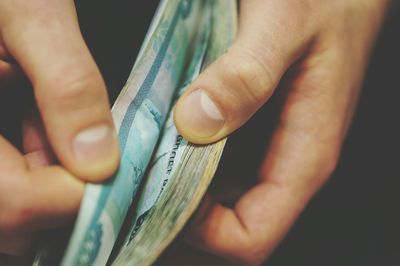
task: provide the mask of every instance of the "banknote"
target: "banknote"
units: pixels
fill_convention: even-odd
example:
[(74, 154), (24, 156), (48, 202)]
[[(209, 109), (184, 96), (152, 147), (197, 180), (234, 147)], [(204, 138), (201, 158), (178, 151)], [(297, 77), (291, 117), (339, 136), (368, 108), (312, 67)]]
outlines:
[(202, 1), (178, 0), (162, 0), (160, 5), (127, 83), (118, 98), (112, 109), (113, 116), (118, 132), (121, 154), (121, 163), (119, 169), (113, 178), (106, 184), (90, 184), (86, 188), (76, 224), (64, 257), (61, 265), (105, 265), (108, 259), (129, 207), (136, 194), (139, 185), (152, 155), (171, 104), (172, 99), (181, 79), (187, 56), (194, 35), (197, 19), (202, 9)]
[[(150, 165), (150, 169), (146, 177), (137, 205), (133, 206), (134, 210), (134, 215), (128, 219), (119, 239), (123, 243), (118, 243), (115, 248), (109, 264), (116, 265), (126, 265), (130, 263), (134, 265), (150, 265), (181, 229), (187, 220), (196, 208), (214, 174), (226, 140), (211, 145), (197, 146), (187, 142), (178, 132), (173, 122), (173, 115), (171, 111), (163, 131), (160, 142)], [(190, 63), (186, 71), (185, 77), (179, 90), (178, 97), (183, 93), (197, 76), (229, 47), (235, 37), (237, 21), (237, 11), (236, 2), (231, 0), (221, 0), (217, 1), (203, 0), (205, 4), (194, 45)]]
[[(129, 244), (141, 227), (146, 221), (148, 215), (154, 207), (160, 197), (167, 186), (170, 180), (174, 175), (176, 171), (176, 164), (182, 161), (182, 155), (188, 142), (179, 134), (174, 122), (172, 111), (169, 115), (163, 130), (161, 139), (151, 162), (145, 183), (137, 205), (135, 208), (135, 214), (132, 220), (131, 229), (125, 240), (125, 246)], [(182, 83), (176, 95), (176, 99), (182, 94), (201, 72), (208, 46), (211, 28), (211, 5), (209, 1), (203, 9), (202, 16), (198, 33), (193, 45), (193, 51), (190, 62), (187, 69)]]
[[(111, 181), (103, 184), (91, 184), (87, 186), (76, 223), (66, 250), (61, 260), (61, 265), (150, 265), (181, 230), (200, 202), (215, 172), (226, 140), (211, 145), (197, 146), (187, 142), (178, 132), (174, 124), (171, 108), (177, 99), (203, 70), (227, 49), (235, 37), (237, 20), (236, 0), (161, 0), (129, 78), (112, 109), (113, 116), (118, 133), (122, 155), (119, 169)], [(55, 265), (56, 258), (50, 259), (54, 253), (50, 247), (38, 254), (35, 266)]]

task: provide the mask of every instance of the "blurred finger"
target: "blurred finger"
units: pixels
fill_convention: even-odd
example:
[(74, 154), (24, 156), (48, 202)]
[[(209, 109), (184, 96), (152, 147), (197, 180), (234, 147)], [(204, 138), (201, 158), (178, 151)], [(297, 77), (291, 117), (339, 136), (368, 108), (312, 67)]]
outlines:
[(24, 156), (27, 161), (29, 165), (30, 169), (36, 168), (53, 164), (56, 162), (56, 159), (50, 148), (45, 131), (44, 132), (43, 124), (37, 112), (33, 111), (27, 116), (23, 122), (23, 132), (22, 136), (23, 138), (23, 142)]
[(0, 137), (0, 168), (2, 171), (0, 174), (0, 187), (3, 191), (0, 194), (0, 234), (7, 235), (22, 235), (25, 233), (29, 234), (34, 231), (57, 227), (72, 223), (79, 207), (84, 188), (84, 184), (62, 168), (57, 166), (42, 167), (33, 170), (29, 170), (29, 165), (21, 154), (4, 139)]
[(16, 178), (12, 180), (0, 180), (1, 186), (9, 188), (0, 197), (0, 202), (2, 206), (0, 217), (0, 229), (10, 234), (36, 231), (44, 229), (56, 228), (70, 224), (74, 221), (76, 214), (79, 208), (84, 188), (84, 184), (80, 182), (74, 177), (60, 167), (54, 166), (45, 168), (38, 168), (26, 174), (23, 180)]

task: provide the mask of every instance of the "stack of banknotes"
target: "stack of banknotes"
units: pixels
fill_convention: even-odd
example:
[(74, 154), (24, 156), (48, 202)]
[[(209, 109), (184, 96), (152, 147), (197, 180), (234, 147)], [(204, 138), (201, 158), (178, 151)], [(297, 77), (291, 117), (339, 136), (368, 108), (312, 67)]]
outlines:
[(55, 252), (53, 243), (47, 243), (37, 255), (34, 265), (51, 265), (55, 263), (68, 266), (73, 265), (151, 265), (182, 229), (199, 204), (215, 172), (225, 144), (225, 139), (212, 145), (198, 146), (189, 143), (180, 136), (174, 125), (172, 111), (175, 102), (202, 70), (224, 53), (234, 39), (237, 25), (237, 9), (236, 0), (161, 0), (129, 78), (112, 109), (113, 116), (118, 133), (122, 158), (120, 166), (114, 177), (108, 183), (87, 185), (77, 220), (65, 250)]

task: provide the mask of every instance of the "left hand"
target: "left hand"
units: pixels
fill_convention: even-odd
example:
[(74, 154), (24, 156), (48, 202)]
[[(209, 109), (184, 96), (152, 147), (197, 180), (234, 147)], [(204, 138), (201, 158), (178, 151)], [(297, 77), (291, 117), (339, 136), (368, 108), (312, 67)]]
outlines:
[[(0, 253), (17, 256), (28, 254), (38, 232), (49, 229), (72, 224), (75, 218), (84, 190), (84, 181), (99, 182), (109, 178), (115, 171), (119, 163), (119, 149), (112, 118), (105, 83), (80, 31), (74, 1), (70, 0), (0, 0), (0, 89), (7, 87), (19, 77), (25, 76), (31, 83), (38, 112), (36, 120), (28, 119), (24, 127), (24, 153), (17, 150), (7, 139), (0, 135)], [(51, 162), (54, 158), (57, 164)], [(6, 102), (11, 100), (3, 98)]]

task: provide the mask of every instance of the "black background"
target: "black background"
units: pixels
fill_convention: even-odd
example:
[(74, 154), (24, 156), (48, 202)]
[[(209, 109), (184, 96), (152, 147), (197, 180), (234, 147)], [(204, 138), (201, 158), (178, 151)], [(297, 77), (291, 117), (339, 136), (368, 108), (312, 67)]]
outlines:
[[(301, 265), (350, 265), (376, 265), (391, 266), (400, 265), (400, 222), (399, 207), (400, 203), (399, 118), (400, 62), (400, 41), (398, 37), (400, 28), (400, 16), (396, 15), (387, 21), (377, 44), (367, 73), (355, 118), (345, 143), (338, 167), (330, 180), (311, 202), (294, 227), (265, 265), (272, 266)], [(83, 33), (108, 85), (110, 97), (113, 101), (127, 78), (157, 4), (157, 0), (135, 1), (114, 0), (110, 1), (77, 1), (78, 11)], [(248, 125), (232, 136), (228, 150), (233, 152), (224, 158), (217, 177), (233, 175), (245, 177), (254, 176), (265, 147), (257, 141), (269, 135), (275, 118), (274, 112), (276, 103), (272, 99)], [(29, 101), (29, 93), (25, 85), (18, 85), (22, 90), (3, 90), (0, 95), (0, 132), (18, 144), (20, 119)], [(246, 146), (240, 144), (246, 140)]]

